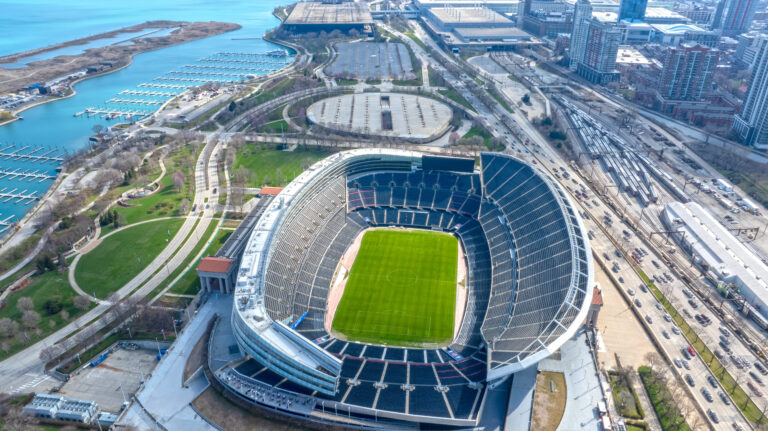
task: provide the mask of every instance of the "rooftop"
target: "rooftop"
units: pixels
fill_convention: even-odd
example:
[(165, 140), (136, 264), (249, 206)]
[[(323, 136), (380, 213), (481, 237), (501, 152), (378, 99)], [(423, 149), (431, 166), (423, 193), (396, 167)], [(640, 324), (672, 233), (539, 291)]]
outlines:
[(502, 28), (494, 27), (461, 27), (454, 30), (456, 34), (465, 39), (474, 38), (484, 38), (495, 37), (499, 39), (530, 39), (533, 37), (526, 32), (516, 27), (506, 27)]
[(602, 11), (592, 11), (592, 18), (603, 23), (612, 23), (617, 22), (618, 18), (618, 14), (616, 12)]
[(201, 260), (197, 270), (201, 272), (222, 273), (228, 273), (232, 260), (227, 258), (211, 257), (206, 257)]
[(373, 20), (368, 7), (364, 4), (353, 2), (348, 2), (337, 4), (325, 4), (317, 2), (298, 2), (287, 18), (284, 23), (289, 25), (336, 24), (372, 24)]
[(687, 22), (688, 18), (678, 13), (663, 7), (650, 7), (650, 6), (646, 8), (645, 19), (678, 19), (682, 22)]
[(503, 25), (514, 25), (511, 20), (496, 12), (490, 9), (481, 7), (460, 7), (458, 8), (433, 8), (429, 10), (437, 19), (446, 24), (470, 24), (474, 23), (479, 24), (495, 23)]
[(620, 46), (618, 50), (617, 60), (616, 60), (618, 64), (650, 65), (652, 63), (644, 55), (635, 48), (627, 46)]
[(707, 31), (698, 26), (691, 24), (651, 24), (655, 31), (662, 33), (671, 35), (676, 34), (683, 34), (689, 32), (703, 32)]

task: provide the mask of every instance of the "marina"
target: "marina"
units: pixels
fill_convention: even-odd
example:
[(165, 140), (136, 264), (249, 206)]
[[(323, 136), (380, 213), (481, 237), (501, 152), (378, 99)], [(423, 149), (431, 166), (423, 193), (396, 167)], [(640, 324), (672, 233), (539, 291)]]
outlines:
[(138, 84), (135, 88), (122, 90), (114, 97), (107, 100), (101, 105), (92, 106), (74, 114), (75, 117), (96, 117), (108, 120), (119, 119), (137, 121), (152, 115), (160, 107), (173, 98), (183, 93), (191, 88), (207, 84), (225, 85), (245, 81), (276, 71), (290, 63), (293, 58), (284, 50), (273, 50), (262, 53), (238, 52), (220, 52), (203, 58), (192, 64), (187, 64), (168, 72), (149, 81)]
[(32, 151), (24, 152), (32, 147), (28, 145), (14, 150), (15, 146), (14, 144), (0, 150), (0, 160), (19, 160), (45, 163), (46, 162), (62, 162), (67, 152), (62, 152), (58, 154), (56, 149), (51, 149), (45, 153), (39, 154), (38, 153), (46, 149), (43, 147), (39, 147), (32, 149)]
[(10, 229), (13, 224), (15, 224), (11, 221), (13, 220), (14, 216), (8, 216), (4, 218), (3, 217), (1, 213), (0, 216), (0, 234), (3, 234), (6, 230)]

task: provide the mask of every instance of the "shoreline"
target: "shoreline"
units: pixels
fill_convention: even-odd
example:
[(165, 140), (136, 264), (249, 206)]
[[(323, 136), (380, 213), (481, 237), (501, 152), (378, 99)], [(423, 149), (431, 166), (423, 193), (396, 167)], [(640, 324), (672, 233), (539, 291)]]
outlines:
[(134, 56), (155, 51), (162, 49), (180, 45), (185, 43), (203, 39), (239, 29), (242, 27), (236, 24), (237, 28), (218, 33), (208, 35), (197, 39), (185, 40), (169, 45), (157, 46), (147, 50), (129, 54), (124, 63), (114, 68), (78, 78), (67, 84), (70, 93), (61, 97), (50, 97), (24, 106), (14, 111), (10, 111), (13, 118), (4, 122), (0, 122), (0, 127), (10, 124), (21, 119), (19, 114), (29, 109), (45, 104), (67, 99), (78, 94), (74, 87), (79, 83), (94, 78), (105, 76), (122, 70), (132, 65)]
[(158, 20), (156, 21), (147, 21), (143, 23), (125, 27), (110, 31), (62, 42), (47, 46), (5, 55), (0, 57), (0, 68), (4, 67), (4, 65), (14, 63), (24, 58), (33, 56), (60, 49), (79, 45), (83, 45), (95, 40), (111, 38), (123, 33), (135, 33), (146, 29), (153, 28), (163, 29), (183, 27), (191, 23), (187, 21), (180, 21)]
[(168, 35), (135, 39), (131, 44), (123, 45), (108, 45), (96, 48), (92, 48), (75, 55), (60, 55), (52, 58), (31, 63), (25, 67), (12, 69), (4, 68), (0, 63), (0, 93), (10, 93), (27, 86), (34, 82), (44, 82), (65, 78), (91, 68), (97, 69), (91, 76), (100, 76), (105, 72), (115, 70), (130, 62), (130, 59), (136, 55), (182, 44), (186, 42), (195, 41), (241, 29), (241, 25), (234, 23), (199, 21), (182, 25), (175, 21), (173, 28), (179, 28)]

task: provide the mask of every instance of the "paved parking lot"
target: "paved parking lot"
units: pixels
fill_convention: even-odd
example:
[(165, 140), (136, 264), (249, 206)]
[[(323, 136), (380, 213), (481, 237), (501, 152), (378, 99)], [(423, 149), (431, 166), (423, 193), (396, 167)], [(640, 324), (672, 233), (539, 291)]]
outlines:
[(358, 43), (340, 43), (335, 46), (338, 53), (335, 62), (326, 69), (326, 73), (331, 76), (354, 77), (362, 79), (406, 79), (411, 75), (415, 76), (409, 53), (403, 43), (356, 42)]
[(86, 366), (78, 369), (60, 391), (63, 396), (96, 401), (101, 409), (112, 412), (118, 412), (124, 400), (123, 394), (128, 401), (137, 390), (139, 385), (147, 376), (151, 374), (157, 363), (157, 352), (153, 350), (139, 350), (131, 351), (117, 348), (104, 362), (95, 367)]

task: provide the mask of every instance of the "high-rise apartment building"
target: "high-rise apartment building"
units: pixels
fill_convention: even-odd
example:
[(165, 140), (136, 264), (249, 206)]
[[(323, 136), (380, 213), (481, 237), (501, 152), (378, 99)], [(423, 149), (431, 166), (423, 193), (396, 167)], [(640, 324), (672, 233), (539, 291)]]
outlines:
[(662, 99), (668, 101), (701, 101), (709, 94), (712, 87), (712, 82), (720, 54), (719, 50), (689, 42), (676, 47), (669, 47), (664, 51), (663, 60), (663, 66), (660, 77), (658, 90)]
[(615, 68), (619, 45), (622, 40), (622, 31), (617, 27), (615, 22), (608, 21), (592, 18), (588, 22), (582, 60), (577, 63), (577, 73), (591, 82), (598, 84), (604, 84), (618, 80), (619, 74)]
[(758, 4), (758, 0), (721, 0), (716, 9), (711, 27), (713, 29), (719, 30), (723, 36), (733, 37), (749, 31)]
[(590, 0), (578, 0), (575, 6), (573, 18), (573, 25), (571, 34), (569, 51), (570, 69), (576, 72), (578, 63), (582, 61), (585, 47), (586, 45), (587, 29), (592, 16), (592, 8)]
[[(734, 119), (733, 129), (745, 143), (759, 149), (768, 149), (768, 43), (760, 43), (756, 56), (747, 92), (743, 101), (741, 111)], [(760, 35), (759, 38), (768, 38), (768, 35)]]

